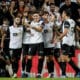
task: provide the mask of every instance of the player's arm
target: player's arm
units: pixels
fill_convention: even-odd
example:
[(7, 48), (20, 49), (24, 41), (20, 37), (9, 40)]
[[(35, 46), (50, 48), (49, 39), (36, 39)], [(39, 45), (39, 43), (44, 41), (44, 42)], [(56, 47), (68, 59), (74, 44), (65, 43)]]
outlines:
[(59, 37), (61, 34), (62, 33), (57, 30), (56, 33)]
[(0, 56), (0, 60), (6, 61), (5, 60), (5, 59), (1, 54)]
[(30, 27), (33, 29), (39, 32), (42, 32), (43, 28), (41, 24), (40, 26), (34, 27)]
[(26, 27), (27, 29), (27, 27), (31, 27), (28, 21), (25, 22), (25, 18), (23, 18), (22, 21), (22, 25)]
[(9, 35), (9, 30), (5, 31), (2, 29), (1, 32), (2, 36), (1, 41), (1, 48), (5, 47), (4, 46), (4, 41), (7, 35)]
[(80, 27), (78, 26), (75, 28), (79, 31), (80, 31)]
[(57, 36), (61, 36), (59, 35), (61, 34), (58, 27), (56, 26), (55, 25), (54, 29), (53, 29)]
[(76, 28), (79, 32), (80, 30), (80, 18), (78, 22), (77, 20), (77, 24)]
[(68, 31), (69, 31), (68, 28), (65, 28), (63, 33), (57, 38), (60, 40), (62, 40), (63, 37), (67, 35)]
[(28, 23), (26, 23), (24, 24), (26, 28), (31, 28), (39, 32), (42, 32), (43, 28), (42, 29), (42, 25), (36, 26), (37, 27), (33, 27)]
[(24, 25), (27, 27), (31, 27), (31, 26), (27, 21)]
[(22, 18), (22, 23), (24, 32), (30, 32), (30, 27), (31, 27), (28, 21), (25, 22), (25, 18)]
[(63, 37), (66, 36), (69, 30), (70, 25), (69, 22), (65, 21), (64, 26), (64, 32), (61, 34), (60, 35), (58, 38), (60, 40), (62, 40)]
[(22, 25), (25, 25), (25, 18), (22, 18)]
[(1, 43), (1, 48), (5, 47), (4, 46), (4, 42), (6, 35), (4, 31), (2, 29), (1, 32), (1, 36), (2, 34)]
[(54, 30), (52, 38), (51, 43), (54, 43), (55, 37), (56, 39), (56, 34)]
[(53, 29), (53, 39), (52, 37), (53, 41), (54, 43), (54, 41), (57, 37), (58, 35), (59, 37), (61, 33), (59, 32), (58, 27), (57, 28), (54, 24)]
[(42, 32), (43, 30), (43, 22), (42, 22), (37, 26), (33, 27), (33, 26), (30, 27), (38, 32)]

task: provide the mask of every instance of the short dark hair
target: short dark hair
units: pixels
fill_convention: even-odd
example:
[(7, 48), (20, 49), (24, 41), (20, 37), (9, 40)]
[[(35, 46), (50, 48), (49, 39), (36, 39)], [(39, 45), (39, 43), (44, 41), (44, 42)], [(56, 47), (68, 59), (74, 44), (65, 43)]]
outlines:
[(3, 18), (3, 21), (10, 21), (6, 18)]
[(48, 14), (50, 13), (47, 11), (43, 11), (43, 14), (41, 15)]
[(22, 15), (19, 11), (15, 16), (14, 18), (22, 18), (18, 15), (21, 14)]
[(39, 14), (39, 11), (33, 11), (32, 14)]
[(64, 12), (65, 12), (67, 16), (71, 17), (72, 16), (71, 9), (65, 9)]
[(54, 5), (55, 7), (55, 3), (50, 3), (50, 6)]

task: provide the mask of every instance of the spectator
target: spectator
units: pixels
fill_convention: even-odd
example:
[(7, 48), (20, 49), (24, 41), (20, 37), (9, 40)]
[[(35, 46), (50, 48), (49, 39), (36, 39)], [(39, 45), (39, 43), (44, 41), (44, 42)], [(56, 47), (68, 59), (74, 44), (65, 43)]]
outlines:
[[(2, 32), (2, 36), (1, 45), (1, 49), (3, 50), (4, 54), (4, 56), (6, 64), (6, 69), (8, 72), (10, 77), (11, 76), (13, 75), (12, 66), (10, 60), (9, 47), (9, 35), (7, 35), (5, 40), (3, 42), (4, 35), (3, 37), (3, 32), (4, 34), (7, 30), (9, 26), (9, 22), (8, 19), (3, 19), (3, 23), (1, 28)], [(4, 43), (4, 44), (3, 45), (3, 43)]]
[(44, 0), (33, 0), (33, 5), (37, 8), (35, 9), (40, 9), (42, 6), (44, 2)]
[(62, 25), (61, 17), (59, 12), (59, 8), (56, 7), (54, 3), (51, 3), (50, 6), (50, 12), (49, 13), (54, 15), (56, 19), (55, 21), (56, 27), (57, 25), (60, 29), (61, 23)]
[(79, 19), (80, 17), (80, 0), (77, 0), (78, 7)]
[(46, 1), (48, 0), (46, 0), (43, 6), (43, 10), (46, 11), (48, 11), (50, 14), (50, 6), (53, 6), (51, 4), (55, 5), (55, 10), (58, 11), (59, 9), (55, 4), (54, 0)]
[(12, 17), (10, 13), (7, 5), (5, 1), (3, 1), (0, 9), (0, 24), (2, 24), (3, 18), (7, 18), (9, 21), (11, 26), (12, 23), (11, 20), (12, 22)]
[(36, 11), (36, 7), (33, 5), (32, 7), (31, 5), (30, 11), (32, 12)]
[(25, 5), (24, 10), (25, 11), (29, 12), (30, 7), (29, 9), (29, 7)]
[(61, 2), (65, 1), (63, 0), (53, 0), (55, 1), (55, 5), (59, 7)]
[(24, 0), (26, 5), (29, 6), (33, 5), (33, 0)]
[(65, 4), (60, 8), (60, 13), (64, 12), (63, 11), (63, 10), (68, 9), (70, 9), (72, 14), (71, 17), (73, 19), (76, 21), (78, 18), (79, 17), (78, 12), (78, 6), (75, 2), (71, 2), (71, 0), (65, 0)]
[(49, 0), (45, 0), (45, 1), (42, 8), (44, 11), (48, 11), (49, 13), (50, 9)]
[(11, 1), (10, 4), (9, 10), (12, 17), (14, 18), (17, 11), (16, 4), (16, 2), (15, 1)]
[(24, 8), (25, 5), (24, 0), (21, 0), (17, 3), (19, 3), (18, 6), (19, 4), (18, 8), (18, 11), (23, 14)]

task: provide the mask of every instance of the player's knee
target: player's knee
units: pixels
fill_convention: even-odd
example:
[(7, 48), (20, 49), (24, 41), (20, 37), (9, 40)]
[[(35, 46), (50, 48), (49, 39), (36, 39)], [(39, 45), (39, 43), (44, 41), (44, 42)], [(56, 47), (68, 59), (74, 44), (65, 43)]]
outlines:
[(32, 56), (27, 56), (27, 59), (32, 59)]
[(60, 63), (61, 62), (65, 62), (65, 56), (63, 55), (62, 54), (59, 58)]
[(59, 62), (61, 62), (60, 56), (57, 60)]
[(9, 65), (11, 64), (10, 60), (6, 60), (6, 64)]
[(23, 59), (27, 58), (26, 57), (26, 55), (23, 55)]
[(67, 55), (65, 58), (66, 63), (67, 62), (71, 61), (70, 60), (70, 59)]
[(39, 59), (44, 59), (44, 56), (39, 56)]
[(49, 61), (49, 57), (47, 55), (46, 60), (48, 63)]
[(53, 60), (54, 58), (51, 54), (49, 57), (49, 60)]

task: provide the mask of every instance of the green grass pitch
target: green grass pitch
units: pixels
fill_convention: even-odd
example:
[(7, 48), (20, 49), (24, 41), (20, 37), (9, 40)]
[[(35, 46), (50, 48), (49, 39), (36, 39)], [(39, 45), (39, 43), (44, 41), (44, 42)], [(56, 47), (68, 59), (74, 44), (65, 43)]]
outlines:
[(0, 80), (80, 80), (80, 78), (0, 78)]

